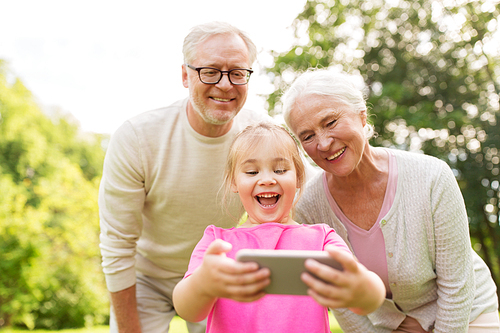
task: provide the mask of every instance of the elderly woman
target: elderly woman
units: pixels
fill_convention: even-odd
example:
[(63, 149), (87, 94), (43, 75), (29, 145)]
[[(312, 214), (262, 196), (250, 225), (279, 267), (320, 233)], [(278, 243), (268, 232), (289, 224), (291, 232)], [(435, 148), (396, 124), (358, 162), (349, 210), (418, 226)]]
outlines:
[[(282, 98), (285, 121), (310, 157), (323, 171), (308, 182), (306, 189), (296, 208), (296, 221), (304, 223), (328, 223), (345, 240), (360, 262), (379, 275), (385, 284), (387, 292), (386, 300), (378, 310), (367, 316), (357, 315), (345, 309), (333, 311), (344, 332), (499, 332), (498, 304), (495, 285), (488, 268), (482, 260), (471, 248), (466, 211), (461, 193), (451, 170), (445, 162), (433, 157), (391, 149), (371, 147), (368, 140), (374, 131), (367, 121), (367, 108), (362, 91), (353, 84), (349, 75), (328, 70), (310, 70), (299, 77)], [(317, 297), (327, 299), (335, 294), (334, 285), (339, 273), (331, 271), (330, 285), (308, 282)]]

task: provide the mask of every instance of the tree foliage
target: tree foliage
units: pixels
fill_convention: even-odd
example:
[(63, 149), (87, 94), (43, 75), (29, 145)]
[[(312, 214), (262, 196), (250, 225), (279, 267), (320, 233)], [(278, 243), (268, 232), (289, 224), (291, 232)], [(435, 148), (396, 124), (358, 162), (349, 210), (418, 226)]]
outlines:
[(417, 151), (436, 156), (446, 161), (454, 170), (465, 200), (470, 221), (470, 230), (474, 247), (490, 267), (496, 284), (500, 287), (499, 165), (500, 161), (499, 99), (500, 85), (500, 5), (498, 1), (482, 0), (411, 1), (401, 0), (382, 1), (340, 0), (313, 1), (309, 0), (293, 24), (297, 41), (289, 52), (274, 53), (275, 65), (268, 70), (276, 89), (268, 98), (269, 108), (278, 114), (280, 110), (279, 97), (298, 73), (312, 67), (332, 67), (362, 75), (367, 86), (368, 103), (371, 107), (371, 119), (379, 136), (372, 140), (374, 145)]
[(0, 315), (0, 326), (19, 325), (30, 328), (41, 327), (55, 329), (105, 323), (108, 310), (108, 300), (100, 265), (97, 199), (98, 184), (101, 174), (104, 151), (101, 145), (107, 138), (101, 135), (81, 136), (77, 126), (63, 116), (49, 118), (39, 108), (30, 92), (9, 71), (5, 63), (0, 60)]

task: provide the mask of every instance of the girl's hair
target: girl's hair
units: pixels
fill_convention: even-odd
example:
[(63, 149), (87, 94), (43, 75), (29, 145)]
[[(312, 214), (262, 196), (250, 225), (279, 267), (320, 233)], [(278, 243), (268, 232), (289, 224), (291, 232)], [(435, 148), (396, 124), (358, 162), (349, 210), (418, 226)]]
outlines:
[[(330, 69), (309, 69), (297, 78), (281, 99), (282, 102), (283, 114), (285, 121), (290, 128), (290, 112), (296, 103), (297, 99), (309, 96), (329, 96), (341, 103), (347, 106), (353, 111), (359, 114), (364, 111), (367, 112), (365, 97), (363, 93), (363, 88), (357, 87), (353, 76), (343, 72), (336, 72)], [(374, 134), (373, 126), (367, 122), (365, 129), (365, 138), (370, 139)]]
[(189, 64), (196, 59), (196, 49), (198, 45), (211, 36), (222, 34), (234, 34), (240, 36), (246, 44), (248, 51), (250, 66), (253, 64), (257, 56), (257, 48), (248, 35), (243, 31), (225, 22), (218, 22), (216, 21), (198, 25), (192, 28), (189, 34), (184, 38), (183, 49), (184, 63)]
[(282, 154), (291, 159), (295, 167), (298, 192), (294, 202), (294, 206), (300, 196), (305, 182), (305, 167), (295, 141), (289, 132), (281, 126), (268, 122), (262, 122), (248, 126), (237, 135), (230, 147), (227, 159), (224, 175), (222, 187), (223, 194), (222, 198), (223, 206), (227, 208), (231, 198), (231, 185), (235, 182), (236, 169), (239, 163), (249, 152), (263, 145), (269, 146), (273, 146), (277, 155)]

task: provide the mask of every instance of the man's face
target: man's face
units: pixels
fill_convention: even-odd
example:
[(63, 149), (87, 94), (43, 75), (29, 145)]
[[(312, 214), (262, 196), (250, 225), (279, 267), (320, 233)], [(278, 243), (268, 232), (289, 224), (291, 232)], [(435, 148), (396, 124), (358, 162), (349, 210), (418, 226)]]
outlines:
[[(184, 86), (189, 88), (190, 96), (190, 100), (188, 104), (188, 119), (195, 130), (202, 134), (208, 128), (230, 126), (233, 119), (243, 106), (246, 100), (248, 91), (248, 85), (234, 85), (230, 83), (228, 77), (224, 74), (219, 83), (215, 84), (204, 84), (199, 79), (197, 71), (189, 68), (183, 65), (183, 82)], [(190, 65), (197, 67), (213, 67), (225, 71), (237, 68), (250, 68), (248, 49), (244, 41), (239, 36), (232, 34), (224, 34), (211, 36), (198, 46), (196, 59)]]

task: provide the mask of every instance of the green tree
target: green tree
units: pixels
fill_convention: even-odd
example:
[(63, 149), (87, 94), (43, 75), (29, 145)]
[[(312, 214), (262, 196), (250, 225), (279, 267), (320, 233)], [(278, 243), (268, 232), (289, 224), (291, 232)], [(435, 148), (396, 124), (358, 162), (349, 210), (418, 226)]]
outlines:
[(0, 325), (21, 325), (29, 328), (42, 327), (54, 329), (105, 323), (108, 310), (108, 299), (100, 266), (97, 194), (104, 155), (104, 150), (101, 145), (107, 138), (101, 135), (82, 136), (76, 125), (63, 116), (50, 118), (39, 109), (29, 91), (8, 70), (6, 64), (0, 61), (0, 193), (0, 316)]
[(280, 112), (279, 97), (299, 72), (311, 67), (334, 67), (363, 76), (368, 88), (367, 95), (372, 115), (371, 119), (378, 134), (371, 144), (427, 153), (447, 161), (454, 171), (466, 202), (473, 246), (490, 268), (496, 284), (500, 287), (499, 165), (500, 161), (499, 101), (500, 71), (499, 26), (500, 3), (491, 0), (405, 1), (318, 0), (309, 1), (293, 23), (297, 41), (289, 52), (274, 53), (275, 65), (267, 70), (274, 79), (275, 92), (268, 97), (269, 108), (276, 113)]

